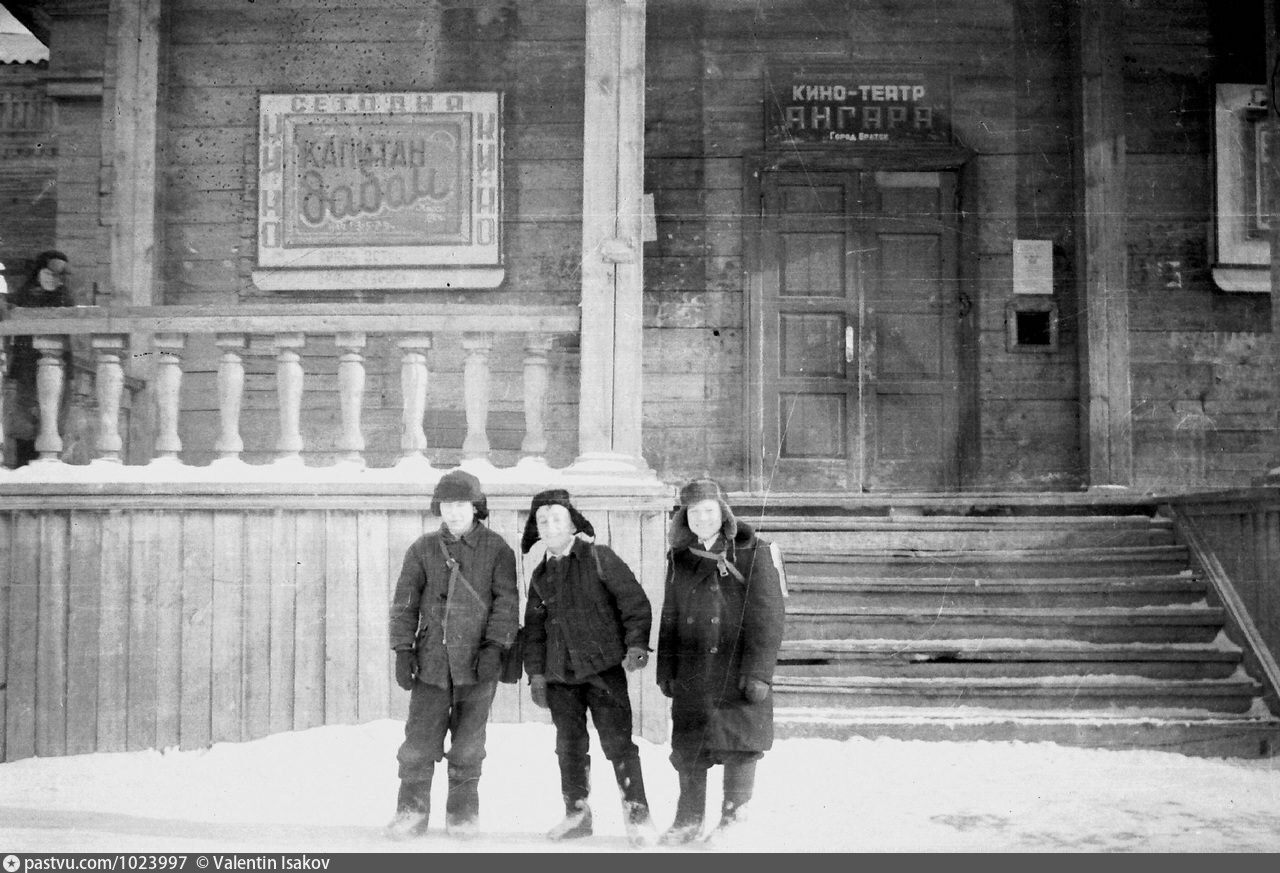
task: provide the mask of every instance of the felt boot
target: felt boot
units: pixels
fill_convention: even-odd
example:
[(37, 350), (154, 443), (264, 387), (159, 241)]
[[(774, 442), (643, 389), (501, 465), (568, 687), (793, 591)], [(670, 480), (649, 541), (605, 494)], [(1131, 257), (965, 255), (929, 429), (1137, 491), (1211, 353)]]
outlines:
[(400, 840), (415, 838), (427, 834), (430, 808), (430, 794), (432, 782), (430, 778), (424, 781), (402, 781), (398, 792), (395, 815), (383, 832), (389, 839)]
[(707, 775), (707, 769), (678, 770), (680, 791), (674, 820), (670, 828), (664, 832), (660, 840), (663, 845), (678, 845), (687, 843), (697, 838), (701, 832), (705, 814)]
[(591, 836), (593, 832), (592, 814), (586, 799), (578, 798), (577, 799), (566, 796), (564, 800), (566, 810), (564, 819), (547, 832), (547, 838), (554, 841), (575, 839)]
[(614, 762), (614, 769), (623, 807), (623, 818), (629, 843), (634, 847), (652, 846), (657, 840), (656, 830), (651, 817), (639, 758), (635, 757)]
[(708, 841), (715, 842), (724, 840), (737, 830), (747, 817), (747, 806), (753, 795), (756, 767), (756, 759), (726, 763), (724, 767), (723, 796), (720, 819), (716, 827), (708, 837)]
[(450, 835), (466, 839), (475, 836), (478, 830), (479, 805), (478, 784), (480, 776), (479, 767), (462, 767), (449, 764), (449, 785), (446, 804), (446, 822), (447, 830)]

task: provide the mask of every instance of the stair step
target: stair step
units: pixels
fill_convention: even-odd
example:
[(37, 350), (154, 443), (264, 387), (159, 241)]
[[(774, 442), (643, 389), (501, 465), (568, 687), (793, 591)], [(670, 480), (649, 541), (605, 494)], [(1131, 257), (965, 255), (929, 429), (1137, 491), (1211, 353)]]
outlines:
[(1171, 713), (1135, 713), (1112, 710), (1020, 711), (949, 706), (939, 707), (797, 708), (777, 706), (774, 711), (775, 736), (779, 738), (822, 738), (843, 741), (854, 737), (930, 741), (1051, 742), (1069, 746), (1123, 750), (1152, 749), (1210, 757), (1267, 758), (1280, 749), (1280, 719), (1258, 710), (1243, 715), (1187, 710)]
[[(807, 564), (796, 568), (788, 563), (788, 585), (791, 604), (810, 606), (842, 606), (853, 602), (873, 603), (878, 606), (908, 606), (978, 604), (989, 606), (1133, 606), (1198, 602), (1206, 596), (1207, 583), (1187, 572), (1179, 575), (1042, 578), (880, 577), (844, 577), (829, 575), (832, 566)], [(810, 575), (814, 569), (823, 569), (822, 575)]]
[(1231, 676), (1242, 661), (1241, 650), (1221, 634), (1212, 644), (1171, 644), (1166, 645), (1073, 643), (1053, 640), (790, 640), (782, 645), (775, 675), (784, 676), (934, 677), (978, 677), (1017, 676), (1025, 678), (1070, 675), (1124, 675), (1151, 678), (1219, 679)]
[(1118, 515), (979, 516), (929, 515), (899, 516), (817, 516), (780, 514), (756, 518), (745, 518), (757, 531), (772, 530), (988, 530), (1036, 530), (1048, 528), (1063, 528), (1083, 530), (1150, 529), (1173, 531), (1171, 519), (1137, 514)]
[(1157, 519), (1157, 502), (1153, 497), (1126, 493), (1106, 494), (1098, 492), (1010, 492), (906, 493), (901, 491), (876, 493), (851, 493), (843, 491), (824, 494), (809, 492), (786, 492), (771, 489), (767, 494), (731, 493), (728, 497), (736, 515), (749, 521), (781, 515), (803, 516), (924, 517), (944, 516), (995, 519), (1011, 517), (1046, 516), (1057, 517), (1111, 515), (1139, 515)]
[(1127, 575), (1169, 575), (1186, 571), (1189, 566), (1189, 553), (1184, 545), (1067, 549), (992, 549), (966, 550), (944, 549), (858, 549), (835, 551), (784, 550), (789, 574), (794, 570), (802, 574), (829, 573), (833, 564), (843, 567), (846, 575), (857, 576), (1006, 578)]
[(904, 638), (967, 639), (1000, 638), (1073, 639), (1088, 642), (1176, 642), (1205, 643), (1214, 639), (1222, 627), (1226, 612), (1222, 608), (1203, 606), (1161, 606), (1157, 607), (1072, 609), (1003, 607), (986, 609), (956, 608), (934, 609), (904, 608), (829, 608), (788, 604), (784, 638), (789, 640), (810, 639), (867, 639)]
[(1245, 654), (1224, 633), (1225, 610), (1211, 606), (1211, 585), (1192, 569), (1191, 556), (1170, 519), (1159, 515), (1153, 500), (1090, 495), (831, 495), (730, 496), (737, 514), (786, 555), (789, 593), (785, 637), (774, 678), (776, 736), (1045, 741), (1099, 748), (1165, 748), (1195, 755), (1270, 756), (1280, 747), (1280, 720), (1266, 708), (1260, 684), (1247, 674)]
[(1013, 710), (1160, 709), (1189, 708), (1217, 712), (1247, 713), (1262, 690), (1259, 684), (1240, 671), (1231, 678), (1214, 680), (1146, 679), (1141, 677), (1080, 675), (1031, 678), (1013, 677), (809, 677), (775, 676), (772, 692), (777, 705), (795, 708), (820, 707), (969, 705)]
[(960, 517), (900, 519), (773, 517), (754, 525), (760, 535), (788, 550), (821, 550), (848, 547), (863, 549), (1002, 549), (1064, 547), (1113, 547), (1171, 545), (1176, 542), (1171, 521), (1140, 516), (1096, 517), (1018, 517), (987, 519)]

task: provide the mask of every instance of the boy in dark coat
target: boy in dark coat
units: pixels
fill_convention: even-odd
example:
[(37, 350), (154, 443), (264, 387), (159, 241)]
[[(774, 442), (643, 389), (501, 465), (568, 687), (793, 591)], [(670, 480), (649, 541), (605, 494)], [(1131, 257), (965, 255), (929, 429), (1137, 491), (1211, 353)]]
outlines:
[(662, 836), (663, 844), (684, 844), (700, 836), (705, 815), (707, 770), (716, 763), (725, 766), (722, 811), (718, 831), (741, 821), (744, 806), (752, 797), (756, 764), (773, 743), (773, 706), (770, 692), (784, 625), (783, 595), (770, 546), (734, 517), (716, 481), (697, 478), (680, 489), (680, 504), (670, 526), (667, 576), (659, 636), (657, 680), (663, 693), (672, 700), (672, 763), (678, 774), (680, 791), (674, 823)]
[(486, 724), (496, 689), (504, 650), (513, 643), (518, 625), (519, 602), (513, 550), (501, 536), (479, 523), (487, 517), (487, 501), (475, 476), (457, 469), (442, 477), (434, 490), (430, 511), (444, 520), (438, 530), (421, 535), (406, 551), (390, 612), (389, 639), (396, 656), (396, 681), (411, 694), (404, 741), (398, 752), (400, 785), (395, 815), (386, 832), (397, 839), (426, 834), (430, 808), (430, 794), (435, 764), (446, 756), (444, 738), (450, 734), (446, 822), (449, 832), (465, 837), (475, 832), (479, 810), (478, 783), (485, 754)]
[[(5, 436), (13, 441), (12, 467), (23, 466), (39, 458), (36, 444), (40, 429), (41, 414), (37, 384), (40, 354), (35, 348), (31, 336), (15, 336), (12, 340), (7, 377), (9, 381), (7, 387), (13, 396), (5, 398)], [(8, 305), (27, 308), (46, 307), (66, 307), (74, 304), (66, 283), (69, 273), (67, 256), (57, 249), (39, 253), (28, 280), (13, 294), (8, 296)], [(69, 377), (71, 360), (70, 343), (63, 337), (65, 344), (62, 356), (64, 381)], [(61, 404), (65, 410), (66, 400), (64, 391)], [(5, 302), (5, 295), (0, 294), (0, 303)], [(8, 314), (0, 311), (0, 321)]]
[(572, 506), (568, 491), (555, 489), (535, 494), (521, 544), (524, 554), (541, 538), (547, 553), (532, 574), (525, 614), (525, 661), (533, 703), (552, 712), (566, 817), (546, 835), (553, 840), (586, 837), (594, 831), (589, 804), (589, 739), (586, 716), (589, 710), (605, 756), (612, 763), (622, 798), (627, 835), (633, 845), (647, 845), (656, 839), (646, 796), (638, 748), (632, 739), (632, 714), (626, 673), (647, 665), (652, 619), (650, 601), (629, 567), (610, 548), (577, 538), (577, 532), (594, 538), (593, 526)]

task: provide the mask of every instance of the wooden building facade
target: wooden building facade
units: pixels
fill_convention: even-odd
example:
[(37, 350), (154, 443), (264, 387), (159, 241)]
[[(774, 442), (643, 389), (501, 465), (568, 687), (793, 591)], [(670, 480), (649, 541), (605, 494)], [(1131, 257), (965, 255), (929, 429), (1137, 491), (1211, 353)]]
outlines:
[[(49, 461), (86, 445), (94, 464), (0, 472), (10, 654), (29, 630), (18, 617), (35, 584), (70, 610), (79, 561), (146, 552), (116, 513), (160, 513), (187, 549), (164, 560), (200, 564), (191, 607), (160, 576), (100, 611), (131, 604), (146, 639), (197, 626), (199, 742), (388, 712), (385, 653), (330, 678), (329, 693), (290, 697), (304, 714), (250, 707), (248, 684), (219, 690), (223, 632), (301, 689), (327, 686), (251, 646), (249, 599), (283, 586), (293, 610), (315, 607), (285, 575), (255, 589), (252, 574), (338, 542), (318, 587), (370, 553), (375, 577), (418, 525), (435, 475), (460, 463), (478, 470), (501, 504), (495, 521), (515, 542), (532, 492), (563, 483), (610, 519), (653, 596), (661, 597), (662, 520), (680, 480), (709, 472), (736, 493), (797, 495), (1128, 490), (1163, 493), (1250, 486), (1277, 462), (1277, 397), (1267, 242), (1267, 8), (1196, 0), (893, 0), (286, 0), (16, 0), (5, 5), (47, 37), (58, 131), (57, 247), (70, 254), (80, 309), (11, 318), (3, 332), (35, 335), (53, 374), (64, 341), (97, 377), (62, 416), (48, 415), (37, 447)], [(106, 745), (38, 729), (28, 715), (71, 696), (8, 682), (9, 757), (160, 742), (106, 717)], [(154, 691), (149, 648), (134, 665), (105, 635), (94, 707), (136, 666), (150, 714), (181, 734), (183, 701)], [(32, 667), (71, 678), (56, 617)], [(297, 549), (254, 561), (264, 531), (283, 523)], [(1222, 153), (1233, 154), (1237, 213), (1223, 213)], [(241, 625), (226, 629), (214, 604), (231, 581)], [(335, 625), (334, 640), (380, 632), (368, 616)], [(218, 698), (236, 700), (236, 729), (214, 730)], [(339, 594), (374, 606), (387, 581)], [(660, 699), (643, 716), (651, 737), (664, 731)], [(1228, 84), (1247, 95), (1223, 116), (1218, 107)], [(226, 577), (212, 557), (234, 529)], [(64, 403), (49, 376), (46, 412)], [(307, 509), (281, 521), (304, 492)], [(300, 468), (322, 485), (297, 485)]]

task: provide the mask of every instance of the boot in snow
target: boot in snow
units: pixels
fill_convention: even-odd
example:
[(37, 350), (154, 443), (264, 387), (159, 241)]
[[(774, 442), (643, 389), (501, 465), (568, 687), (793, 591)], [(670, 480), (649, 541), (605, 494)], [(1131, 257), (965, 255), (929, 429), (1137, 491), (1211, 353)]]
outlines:
[(651, 817), (639, 757), (614, 761), (615, 774), (621, 796), (623, 808), (623, 818), (629, 843), (634, 847), (652, 846), (657, 840), (657, 834)]
[(708, 837), (709, 841), (722, 840), (739, 829), (740, 825), (746, 820), (748, 803), (753, 795), (756, 766), (756, 760), (752, 759), (744, 761), (725, 763), (723, 796), (721, 818), (716, 828)]
[(395, 815), (384, 831), (386, 837), (395, 840), (404, 840), (422, 836), (427, 833), (430, 807), (430, 798), (431, 780), (424, 781), (402, 781), (398, 793)]
[(449, 765), (449, 784), (446, 805), (446, 824), (449, 835), (464, 839), (470, 839), (478, 833), (479, 800), (478, 795), (479, 767), (458, 767)]
[(701, 833), (705, 813), (707, 774), (706, 769), (678, 771), (680, 790), (675, 818), (670, 828), (664, 832), (659, 841), (664, 845), (681, 845), (695, 840)]
[(545, 834), (548, 839), (555, 841), (585, 837), (593, 833), (592, 815), (587, 800), (590, 788), (590, 756), (567, 753), (559, 758), (562, 796), (566, 812), (564, 819)]
[(581, 838), (591, 836), (593, 832), (593, 826), (591, 810), (585, 799), (571, 799), (566, 796), (565, 801), (566, 814), (563, 820), (546, 833), (548, 840), (556, 841)]

